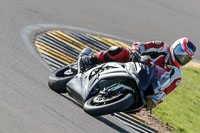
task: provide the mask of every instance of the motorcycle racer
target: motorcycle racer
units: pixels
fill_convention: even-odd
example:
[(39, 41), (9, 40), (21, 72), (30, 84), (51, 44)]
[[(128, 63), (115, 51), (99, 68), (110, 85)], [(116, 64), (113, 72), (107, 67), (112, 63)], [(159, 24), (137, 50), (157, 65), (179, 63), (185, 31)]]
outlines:
[(150, 65), (154, 65), (159, 66), (159, 70), (158, 74), (159, 80), (168, 76), (170, 77), (170, 81), (166, 84), (164, 88), (163, 89), (160, 83), (156, 84), (158, 85), (153, 89), (155, 90), (153, 95), (148, 95), (146, 98), (147, 107), (150, 109), (153, 108), (164, 100), (167, 95), (177, 87), (181, 80), (181, 67), (188, 63), (194, 57), (196, 50), (196, 48), (192, 41), (185, 37), (184, 37), (177, 40), (170, 46), (166, 44), (162, 41), (138, 42), (134, 42), (132, 45), (132, 49), (131, 50), (126, 48), (115, 46), (110, 47), (108, 50), (105, 50), (95, 54), (88, 56), (83, 56), (82, 59), (83, 65), (87, 66), (88, 65), (92, 65), (100, 63), (111, 62), (113, 61), (118, 62), (127, 62), (132, 60), (133, 58), (132, 54), (136, 55), (134, 57), (136, 61), (141, 58)]

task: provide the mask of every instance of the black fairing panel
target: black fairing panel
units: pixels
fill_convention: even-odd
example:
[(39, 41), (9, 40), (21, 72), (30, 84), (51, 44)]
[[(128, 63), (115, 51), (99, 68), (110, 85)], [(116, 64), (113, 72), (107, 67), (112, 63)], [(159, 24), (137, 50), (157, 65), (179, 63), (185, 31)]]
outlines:
[(137, 76), (139, 80), (139, 88), (143, 90), (143, 91), (147, 91), (146, 90), (149, 86), (151, 80), (155, 73), (154, 70), (155, 72), (155, 68), (153, 67), (148, 66), (144, 65), (143, 66), (142, 64), (141, 69), (137, 75)]
[(142, 63), (136, 62), (130, 62), (125, 64), (128, 70), (131, 74), (132, 76), (135, 80), (138, 86), (141, 97), (144, 104), (146, 104), (146, 102), (144, 92), (149, 87), (150, 83), (155, 71), (153, 66), (149, 66)]

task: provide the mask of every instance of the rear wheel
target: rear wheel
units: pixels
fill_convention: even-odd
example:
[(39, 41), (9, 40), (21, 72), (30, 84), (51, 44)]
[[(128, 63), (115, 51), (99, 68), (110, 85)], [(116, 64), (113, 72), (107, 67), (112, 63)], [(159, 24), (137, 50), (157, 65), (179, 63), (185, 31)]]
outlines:
[(98, 96), (100, 95), (94, 96), (92, 97), (85, 102), (84, 107), (84, 111), (91, 115), (103, 115), (110, 114), (115, 112), (119, 112), (124, 110), (131, 106), (134, 102), (135, 100), (132, 94), (131, 93), (123, 94), (119, 93), (121, 94), (115, 95), (113, 96), (108, 98), (102, 97)]
[(70, 65), (66, 65), (68, 66), (65, 66), (57, 70), (52, 74), (49, 77), (48, 84), (51, 89), (58, 93), (64, 93), (68, 92), (66, 90), (66, 86), (67, 82), (68, 82), (76, 75), (77, 71), (73, 71), (73, 68), (72, 70)]

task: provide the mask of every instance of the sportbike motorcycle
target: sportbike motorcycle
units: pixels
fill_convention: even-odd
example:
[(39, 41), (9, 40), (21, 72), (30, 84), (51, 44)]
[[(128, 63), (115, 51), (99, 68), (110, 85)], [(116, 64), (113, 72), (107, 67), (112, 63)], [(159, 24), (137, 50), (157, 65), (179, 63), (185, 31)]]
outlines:
[[(100, 64), (89, 66), (83, 69), (80, 57), (77, 62), (65, 66), (57, 70), (50, 75), (48, 83), (50, 88), (58, 93), (67, 93), (80, 104), (82, 105), (84, 111), (91, 115), (102, 115), (111, 114), (117, 112), (126, 112), (130, 113), (134, 112), (138, 109), (146, 106), (146, 96), (155, 93), (153, 87), (155, 83), (156, 71), (156, 66), (150, 66), (145, 63), (141, 61), (131, 61), (126, 63), (112, 62)], [(81, 52), (80, 56), (86, 55), (90, 55), (92, 51), (88, 47)], [(165, 85), (168, 79), (162, 79), (162, 85)]]

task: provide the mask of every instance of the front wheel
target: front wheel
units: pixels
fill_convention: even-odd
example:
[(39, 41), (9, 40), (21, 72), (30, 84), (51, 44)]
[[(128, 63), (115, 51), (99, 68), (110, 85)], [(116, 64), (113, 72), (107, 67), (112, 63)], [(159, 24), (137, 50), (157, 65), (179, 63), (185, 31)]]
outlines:
[(103, 115), (110, 114), (115, 112), (119, 112), (124, 110), (131, 106), (134, 102), (135, 100), (132, 94), (131, 93), (127, 93), (127, 94), (115, 96), (109, 99), (105, 99), (103, 98), (98, 100), (98, 96), (94, 96), (87, 100), (84, 105), (84, 111), (91, 115)]
[(64, 93), (68, 92), (66, 90), (66, 86), (67, 82), (69, 82), (76, 74), (76, 72), (72, 71), (71, 67), (72, 66), (68, 65), (66, 66), (65, 66), (57, 70), (52, 74), (49, 77), (48, 84), (51, 89), (58, 93)]

